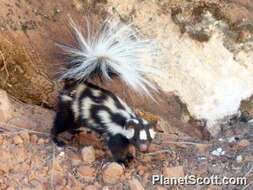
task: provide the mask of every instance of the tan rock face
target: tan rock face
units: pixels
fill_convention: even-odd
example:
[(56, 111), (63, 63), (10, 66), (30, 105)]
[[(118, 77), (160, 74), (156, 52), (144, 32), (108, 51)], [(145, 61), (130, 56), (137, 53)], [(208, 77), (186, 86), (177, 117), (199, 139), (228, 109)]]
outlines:
[(95, 151), (93, 147), (91, 146), (87, 146), (89, 147), (84, 147), (81, 151), (81, 153), (84, 165), (85, 164), (90, 164), (94, 162), (95, 160)]
[(103, 170), (103, 181), (106, 183), (110, 184), (114, 184), (119, 182), (124, 172), (123, 167), (120, 165), (114, 162), (106, 166), (105, 167)]
[(116, 7), (117, 13), (126, 18), (132, 18), (135, 25), (145, 34), (155, 39), (161, 51), (160, 55), (156, 60), (151, 63), (147, 62), (146, 64), (151, 64), (155, 65), (165, 73), (158, 77), (152, 76), (162, 88), (165, 92), (176, 92), (181, 100), (186, 104), (191, 115), (199, 119), (207, 119), (210, 131), (215, 135), (218, 129), (210, 130), (215, 126), (214, 123), (228, 115), (237, 112), (241, 100), (247, 98), (253, 94), (253, 65), (251, 60), (253, 56), (252, 50), (247, 52), (239, 49), (237, 53), (232, 52), (224, 45), (225, 41), (222, 29), (218, 27), (218, 24), (222, 25), (223, 23), (215, 19), (210, 12), (206, 12), (207, 25), (204, 29), (210, 30), (211, 36), (209, 40), (204, 43), (194, 40), (187, 34), (181, 34), (180, 28), (174, 23), (168, 11), (165, 15), (155, 1), (147, 1), (129, 0), (123, 2), (119, 0), (108, 1), (108, 11), (113, 10), (112, 7)]

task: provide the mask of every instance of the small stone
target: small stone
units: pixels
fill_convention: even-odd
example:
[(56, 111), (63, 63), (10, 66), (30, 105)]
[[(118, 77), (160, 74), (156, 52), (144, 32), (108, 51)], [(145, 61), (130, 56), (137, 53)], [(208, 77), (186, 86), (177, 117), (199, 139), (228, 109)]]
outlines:
[(174, 177), (178, 177), (176, 178), (180, 177), (184, 177), (185, 175), (184, 176), (184, 171), (183, 166), (178, 166), (174, 167), (168, 167), (164, 168), (163, 174), (165, 174), (163, 175), (169, 178)]
[(242, 162), (243, 158), (242, 159), (242, 155), (238, 155), (236, 158), (236, 160), (238, 163)]
[(95, 179), (96, 173), (95, 174), (95, 169), (90, 167), (91, 166), (80, 166), (78, 169), (79, 174), (83, 177), (84, 181), (89, 182), (93, 181)]
[(105, 186), (101, 189), (104, 190), (109, 190), (111, 189), (107, 186)]
[(22, 138), (18, 135), (16, 135), (16, 137), (15, 135), (13, 139), (14, 143), (15, 144), (22, 144), (23, 142)]
[(94, 185), (89, 185), (85, 187), (84, 190), (97, 190), (98, 188)]
[(64, 157), (65, 154), (62, 150), (59, 154), (60, 157)]
[(81, 151), (82, 157), (84, 164), (90, 164), (94, 162), (95, 160), (95, 151), (93, 147), (91, 146), (87, 146), (89, 147), (84, 147)]
[(36, 144), (38, 140), (38, 136), (34, 134), (35, 135), (31, 135), (31, 143)]
[(238, 143), (239, 148), (240, 147), (246, 147), (250, 145), (250, 142), (248, 140), (244, 139), (242, 140)]
[(7, 94), (6, 91), (0, 90), (0, 122), (5, 122), (9, 120), (13, 115), (13, 111)]
[(128, 182), (129, 184), (130, 190), (144, 190), (143, 186), (141, 184), (138, 179), (134, 178)]
[(115, 162), (113, 162), (109, 164), (103, 169), (103, 180), (105, 183), (112, 184), (118, 183), (122, 176), (124, 172), (123, 167), (117, 163)]
[(29, 132), (25, 130), (25, 132), (24, 130), (21, 134), (20, 132), (20, 135), (24, 142), (29, 142), (30, 141), (30, 137)]
[(216, 156), (220, 156), (225, 154), (225, 151), (220, 147), (216, 149), (211, 152), (212, 155)]
[(37, 143), (41, 145), (42, 144), (44, 144), (44, 139), (40, 138)]

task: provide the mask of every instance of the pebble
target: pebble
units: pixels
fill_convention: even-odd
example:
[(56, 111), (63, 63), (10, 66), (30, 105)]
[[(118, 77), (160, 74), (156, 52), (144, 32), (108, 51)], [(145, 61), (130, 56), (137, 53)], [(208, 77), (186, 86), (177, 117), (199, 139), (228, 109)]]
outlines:
[(95, 169), (89, 166), (80, 166), (78, 169), (78, 173), (83, 177), (84, 181), (89, 182), (90, 182), (94, 180), (96, 175), (95, 170)]
[(40, 138), (37, 143), (41, 145), (45, 143), (43, 138)]
[(20, 135), (24, 142), (29, 142), (30, 141), (30, 137), (29, 132), (25, 130), (25, 132), (24, 130), (21, 134), (20, 132)]
[(211, 152), (212, 155), (217, 156), (221, 156), (225, 154), (225, 151), (220, 147), (216, 149)]
[(22, 138), (18, 135), (16, 135), (16, 137), (15, 135), (13, 139), (14, 143), (15, 144), (22, 144), (23, 142)]
[(236, 158), (236, 160), (238, 163), (242, 162), (243, 158), (242, 159), (242, 155), (238, 155)]
[(82, 159), (84, 164), (92, 164), (95, 160), (95, 151), (93, 147), (91, 146), (87, 146), (89, 147), (84, 147), (81, 151)]
[(103, 172), (103, 180), (105, 183), (112, 184), (118, 183), (122, 176), (123, 176), (124, 172), (124, 170), (122, 166), (115, 162), (113, 162), (109, 164), (104, 167)]

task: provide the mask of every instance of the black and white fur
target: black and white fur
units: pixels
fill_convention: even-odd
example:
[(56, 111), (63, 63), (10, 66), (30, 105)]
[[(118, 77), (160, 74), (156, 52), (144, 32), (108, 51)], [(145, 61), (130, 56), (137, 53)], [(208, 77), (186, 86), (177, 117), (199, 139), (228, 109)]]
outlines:
[(99, 76), (103, 80), (111, 80), (113, 76), (117, 76), (121, 80), (128, 86), (137, 92), (143, 95), (148, 95), (153, 98), (152, 94), (158, 90), (156, 86), (150, 81), (148, 75), (161, 75), (153, 65), (144, 63), (156, 53), (154, 43), (150, 40), (143, 40), (138, 37), (136, 29), (133, 29), (130, 24), (125, 24), (117, 20), (107, 19), (98, 31), (93, 31), (87, 22), (87, 28), (85, 36), (71, 19), (71, 24), (78, 47), (73, 47), (66, 45), (59, 45), (64, 51), (70, 59), (67, 68), (62, 74), (60, 78), (65, 81), (68, 81), (65, 86), (59, 97), (58, 109), (52, 131), (53, 140), (59, 145), (63, 145), (63, 142), (58, 139), (58, 134), (65, 131), (76, 132), (81, 130), (86, 127), (106, 136), (108, 146), (112, 153), (115, 160), (119, 162), (126, 160), (126, 153), (129, 144), (133, 144), (138, 147), (141, 151), (146, 151), (150, 142), (155, 136), (153, 124), (137, 116), (127, 104), (118, 97), (106, 90), (86, 82), (94, 76)]
[(54, 123), (54, 126), (52, 130), (53, 139), (55, 143), (61, 146), (64, 145), (64, 141), (59, 140), (58, 135), (64, 131), (75, 132), (79, 132), (85, 127), (90, 129), (106, 137), (107, 144), (114, 158), (117, 162), (125, 162), (128, 158), (128, 146), (131, 144), (135, 145), (140, 151), (147, 151), (149, 144), (155, 136), (154, 123), (151, 123), (142, 118), (138, 117), (124, 101), (109, 91), (106, 90), (87, 82), (83, 82), (75, 85), (66, 85), (59, 97), (58, 110)]

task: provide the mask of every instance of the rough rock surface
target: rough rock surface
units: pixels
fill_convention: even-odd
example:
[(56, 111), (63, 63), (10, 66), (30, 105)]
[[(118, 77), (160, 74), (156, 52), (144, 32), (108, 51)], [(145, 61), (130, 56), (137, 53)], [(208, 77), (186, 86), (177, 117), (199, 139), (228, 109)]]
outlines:
[[(151, 190), (155, 189), (162, 190), (173, 187), (157, 184), (153, 185), (151, 182), (152, 175), (163, 175), (169, 177), (175, 176), (182, 177), (186, 175), (193, 175), (205, 177), (214, 175), (227, 176), (246, 176), (249, 181), (253, 179), (252, 172), (252, 157), (253, 153), (252, 148), (253, 139), (251, 134), (253, 133), (251, 124), (235, 120), (229, 124), (224, 124), (223, 131), (218, 138), (210, 141), (200, 141), (191, 137), (187, 134), (181, 132), (176, 128), (170, 125), (165, 121), (160, 122), (159, 129), (165, 129), (159, 133), (148, 153), (142, 154), (136, 151), (134, 160), (125, 168), (118, 164), (110, 162), (111, 156), (102, 145), (95, 148), (90, 152), (102, 152), (103, 156), (98, 157), (90, 164), (85, 164), (82, 158), (82, 146), (78, 146), (64, 135), (63, 136), (69, 145), (63, 148), (58, 148), (51, 142), (49, 134), (49, 128), (42, 129), (37, 127), (49, 126), (53, 122), (49, 119), (42, 123), (34, 122), (24, 128), (17, 121), (23, 122), (20, 120), (16, 120), (16, 124), (0, 124), (0, 189), (40, 189), (44, 190), (51, 189), (86, 189), (91, 190), (95, 189), (112, 190), (140, 190), (144, 189)], [(35, 121), (44, 118), (48, 115), (48, 110), (44, 109), (40, 110), (40, 115), (33, 111), (38, 106), (29, 106), (22, 104), (23, 108), (19, 110), (26, 110), (27, 117)], [(194, 190), (195, 189), (213, 189), (218, 186), (200, 185), (186, 186), (182, 185), (174, 188)], [(238, 190), (246, 186), (234, 185), (224, 185), (217, 187), (221, 188)], [(212, 152), (219, 149), (223, 150), (225, 154), (213, 155)], [(14, 115), (17, 117), (24, 112), (18, 112)], [(248, 186), (252, 189), (252, 184)]]
[[(171, 11), (163, 12), (157, 2), (153, 1), (146, 1), (130, 0), (122, 2), (123, 1), (108, 1), (108, 10), (112, 10), (112, 14), (119, 15), (124, 18), (131, 19), (141, 32), (157, 40), (158, 45), (161, 53), (155, 62), (147, 62), (147, 64), (152, 64), (156, 66), (165, 73), (156, 78), (157, 83), (167, 92), (176, 92), (181, 100), (186, 104), (191, 115), (198, 119), (206, 119), (210, 132), (214, 135), (218, 133), (218, 128), (212, 129), (217, 121), (228, 115), (236, 113), (239, 109), (241, 100), (249, 98), (253, 93), (253, 66), (252, 62), (253, 54), (252, 43), (248, 39), (249, 46), (249, 50), (239, 48), (237, 44), (230, 45), (230, 49), (228, 49), (225, 43), (227, 40), (225, 31), (228, 30), (228, 26), (225, 22), (216, 19), (214, 13), (208, 11), (208, 7), (204, 9), (199, 8), (202, 14), (198, 15), (199, 23), (207, 32), (210, 37), (204, 42), (192, 39), (187, 32), (182, 34), (179, 27), (175, 22), (175, 17), (184, 18), (184, 15), (176, 12), (172, 15)], [(191, 27), (198, 28), (198, 26), (187, 24), (184, 28)]]

